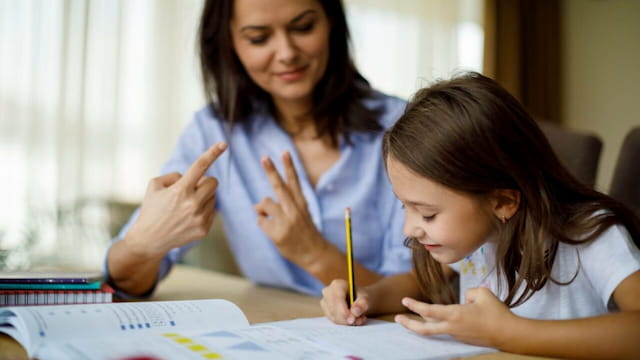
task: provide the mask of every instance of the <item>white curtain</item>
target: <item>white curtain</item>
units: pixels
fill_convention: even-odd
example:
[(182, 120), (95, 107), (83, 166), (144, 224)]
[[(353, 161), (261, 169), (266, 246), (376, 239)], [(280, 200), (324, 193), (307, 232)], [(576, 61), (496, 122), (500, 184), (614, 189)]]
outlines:
[[(0, 158), (2, 162), (0, 187), (0, 268), (47, 266), (100, 267), (104, 248), (109, 239), (109, 202), (140, 202), (148, 182), (157, 172), (175, 144), (178, 134), (194, 112), (203, 105), (195, 47), (196, 28), (203, 0), (0, 0)], [(482, 0), (345, 0), (357, 65), (377, 89), (405, 98), (436, 77), (447, 77), (456, 69), (481, 69), (482, 47), (481, 16)]]
[(194, 44), (200, 1), (170, 0), (121, 0), (0, 0), (0, 156), (3, 168), (0, 183), (0, 238), (4, 267), (11, 268), (46, 265), (65, 265), (98, 267), (108, 237), (106, 200), (139, 202), (148, 179), (156, 174), (176, 141), (176, 135), (203, 101), (197, 78)]
[(345, 0), (356, 61), (359, 68), (374, 87), (389, 93), (406, 99), (418, 89), (425, 86), (439, 78), (447, 78), (462, 70), (482, 71), (483, 37), (482, 23), (484, 0)]

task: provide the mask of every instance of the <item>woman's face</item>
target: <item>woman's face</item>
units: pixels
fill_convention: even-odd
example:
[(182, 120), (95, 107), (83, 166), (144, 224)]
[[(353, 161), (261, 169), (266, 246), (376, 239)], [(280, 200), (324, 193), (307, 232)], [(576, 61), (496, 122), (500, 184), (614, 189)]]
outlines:
[(233, 45), (236, 53), (251, 79), (260, 87), (271, 95), (276, 104), (291, 102), (311, 102), (314, 87), (324, 75), (329, 56), (329, 21), (320, 3), (316, 0), (234, 0), (233, 16), (230, 22)]
[(405, 217), (404, 234), (408, 237), (416, 239), (432, 256), (436, 261), (446, 264), (457, 262), (477, 249), (489, 239), (493, 231), (493, 219), (491, 213), (491, 207), (488, 200), (483, 200), (448, 188), (419, 175), (407, 168), (404, 164), (389, 156), (386, 161), (389, 176), (394, 192), (403, 204), (405, 208)]

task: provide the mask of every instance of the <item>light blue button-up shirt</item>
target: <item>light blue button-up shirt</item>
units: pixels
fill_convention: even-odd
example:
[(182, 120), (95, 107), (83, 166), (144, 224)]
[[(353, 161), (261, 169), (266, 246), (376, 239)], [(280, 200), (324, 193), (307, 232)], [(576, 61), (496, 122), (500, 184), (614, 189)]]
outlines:
[[(310, 183), (292, 140), (267, 112), (257, 113), (245, 123), (235, 125), (230, 133), (227, 125), (220, 120), (207, 108), (197, 112), (182, 134), (172, 156), (162, 169), (163, 174), (174, 172), (184, 173), (203, 152), (216, 142), (226, 141), (230, 147), (206, 172), (219, 180), (216, 202), (217, 216), (222, 216), (226, 236), (237, 263), (244, 276), (254, 282), (271, 286), (286, 288), (319, 296), (324, 285), (300, 267), (282, 257), (272, 242), (259, 227), (253, 206), (267, 196), (277, 199), (265, 173), (259, 161), (264, 155), (271, 157), (280, 173), (284, 174), (280, 156), (285, 151), (290, 151), (313, 222), (325, 239), (345, 252), (344, 209), (350, 206), (352, 214), (353, 251), (355, 259), (370, 270), (386, 275), (409, 271), (411, 267), (410, 252), (403, 244), (402, 226), (403, 214), (400, 202), (395, 198), (384, 169), (381, 152), (382, 133), (354, 133), (350, 135), (351, 145), (340, 139), (340, 159), (320, 177), (315, 188)], [(366, 102), (368, 107), (381, 109), (381, 123), (385, 129), (392, 125), (403, 112), (406, 102), (377, 93)], [(157, 278), (162, 279), (172, 266), (190, 246), (172, 249), (163, 261)], [(137, 216), (137, 210), (115, 240), (122, 239)]]

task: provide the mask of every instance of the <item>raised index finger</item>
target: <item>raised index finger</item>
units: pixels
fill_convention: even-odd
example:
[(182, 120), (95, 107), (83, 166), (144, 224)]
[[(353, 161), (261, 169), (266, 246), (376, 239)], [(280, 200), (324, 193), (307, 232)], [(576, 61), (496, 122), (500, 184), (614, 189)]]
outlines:
[(184, 186), (195, 188), (196, 185), (201, 177), (205, 174), (207, 170), (212, 164), (225, 150), (228, 145), (224, 142), (220, 142), (213, 145), (208, 149), (197, 159), (193, 163), (178, 182)]

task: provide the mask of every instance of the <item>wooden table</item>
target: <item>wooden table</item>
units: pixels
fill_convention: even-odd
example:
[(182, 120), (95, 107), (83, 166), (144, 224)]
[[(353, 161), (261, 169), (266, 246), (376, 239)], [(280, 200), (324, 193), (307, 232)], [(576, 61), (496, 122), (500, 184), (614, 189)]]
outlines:
[[(289, 291), (256, 285), (240, 277), (228, 275), (186, 266), (176, 266), (165, 280), (160, 283), (154, 295), (150, 300), (156, 301), (219, 298), (228, 300), (239, 306), (252, 324), (257, 323), (291, 319), (323, 316), (319, 303), (320, 299)], [(27, 359), (27, 355), (20, 345), (11, 338), (5, 335), (0, 335), (0, 360), (9, 359)], [(548, 358), (517, 355), (506, 353), (495, 353), (465, 358), (476, 360), (540, 360)], [(391, 316), (382, 318), (388, 320)]]

